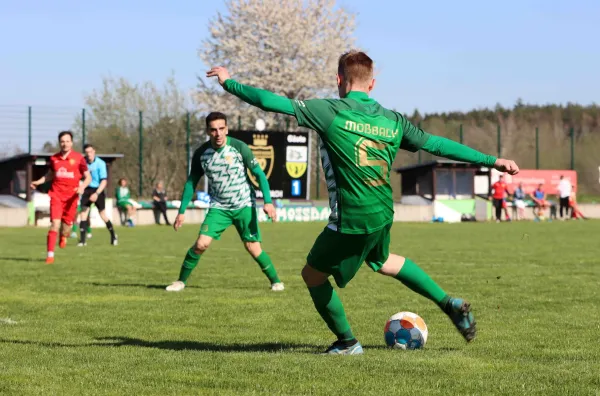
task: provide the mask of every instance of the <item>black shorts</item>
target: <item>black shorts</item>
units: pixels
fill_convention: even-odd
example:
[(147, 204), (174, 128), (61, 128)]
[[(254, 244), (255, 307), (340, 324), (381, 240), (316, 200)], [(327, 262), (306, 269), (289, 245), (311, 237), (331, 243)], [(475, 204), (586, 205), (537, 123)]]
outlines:
[(94, 203), (90, 201), (90, 196), (96, 192), (97, 188), (87, 187), (82, 195), (81, 200), (81, 207), (83, 211), (88, 208), (93, 204), (95, 204), (99, 212), (105, 211), (105, 195), (104, 191), (98, 195), (97, 199)]
[(498, 199), (494, 198), (493, 201), (494, 208), (501, 210), (503, 207), (503, 203), (504, 203), (503, 199)]

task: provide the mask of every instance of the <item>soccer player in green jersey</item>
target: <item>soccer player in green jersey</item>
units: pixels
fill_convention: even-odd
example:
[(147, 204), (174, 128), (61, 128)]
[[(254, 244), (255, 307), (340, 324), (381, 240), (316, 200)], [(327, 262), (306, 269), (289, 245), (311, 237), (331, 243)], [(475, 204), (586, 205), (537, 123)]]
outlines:
[(226, 91), (261, 109), (295, 116), (299, 125), (315, 130), (320, 136), (322, 163), (327, 182), (331, 212), (329, 223), (316, 240), (308, 256), (302, 275), (317, 310), (337, 339), (324, 353), (350, 355), (363, 353), (362, 347), (353, 335), (340, 299), (328, 279), (331, 275), (339, 287), (343, 289), (355, 275), (364, 261), (373, 270), (387, 276), (394, 277), (412, 290), (435, 302), (448, 316), (468, 343), (476, 336), (476, 323), (469, 303), (463, 299), (451, 297), (416, 264), (408, 258), (389, 253), (390, 231), (393, 220), (393, 200), (389, 176), (391, 165), (399, 149), (415, 152), (421, 150), (440, 156), (490, 167), (512, 174), (518, 173), (518, 167), (513, 161), (495, 158), (447, 139), (431, 135), (414, 126), (402, 115), (383, 107), (368, 95), (374, 86), (373, 61), (363, 52), (350, 51), (339, 58), (337, 78), (340, 99), (293, 100), (259, 89), (241, 84), (232, 79), (224, 67), (216, 67), (207, 72), (207, 77), (216, 77)]
[(249, 169), (258, 181), (264, 200), (264, 212), (275, 221), (276, 211), (271, 201), (269, 184), (265, 175), (249, 147), (241, 141), (228, 136), (227, 120), (225, 114), (214, 112), (207, 115), (206, 124), (210, 140), (198, 148), (193, 155), (191, 169), (182, 194), (180, 209), (174, 223), (175, 230), (181, 227), (185, 219), (185, 211), (193, 196), (197, 184), (202, 175), (206, 175), (209, 181), (210, 207), (202, 225), (195, 245), (188, 250), (180, 271), (179, 279), (167, 287), (166, 291), (180, 291), (184, 289), (188, 278), (198, 263), (202, 254), (207, 250), (213, 239), (218, 240), (225, 229), (234, 225), (246, 249), (258, 264), (269, 280), (273, 291), (284, 291), (284, 285), (280, 280), (268, 254), (261, 249), (261, 236), (258, 224), (254, 191), (249, 180), (247, 170)]

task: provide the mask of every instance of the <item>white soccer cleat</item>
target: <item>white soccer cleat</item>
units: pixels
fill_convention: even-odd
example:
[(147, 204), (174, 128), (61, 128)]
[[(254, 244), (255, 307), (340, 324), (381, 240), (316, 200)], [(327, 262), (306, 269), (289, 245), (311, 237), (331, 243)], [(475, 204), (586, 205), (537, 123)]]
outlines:
[(282, 282), (278, 282), (271, 285), (271, 290), (274, 291), (284, 291), (284, 284)]
[(77, 246), (80, 247), (87, 246), (87, 243), (85, 243), (79, 242)]
[(181, 281), (175, 281), (170, 285), (166, 287), (166, 291), (172, 291), (177, 292), (181, 291), (185, 288), (185, 284)]

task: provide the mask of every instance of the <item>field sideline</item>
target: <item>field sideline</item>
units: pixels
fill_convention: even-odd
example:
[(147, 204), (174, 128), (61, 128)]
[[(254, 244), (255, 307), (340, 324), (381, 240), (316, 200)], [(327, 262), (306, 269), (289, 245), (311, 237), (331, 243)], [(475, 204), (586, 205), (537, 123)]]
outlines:
[[(164, 225), (118, 229), (120, 246), (110, 247), (107, 230), (96, 229), (86, 248), (76, 248), (73, 238), (66, 249), (57, 251), (55, 265), (44, 266), (46, 229), (0, 229), (0, 395), (82, 394), (228, 394), (368, 394), (487, 395), (491, 394), (564, 395), (599, 395), (600, 383), (600, 286), (600, 221), (539, 223), (395, 224), (392, 230), (392, 251), (408, 256), (424, 268), (449, 293), (471, 300), (479, 327), (478, 338), (468, 346), (437, 307), (394, 280), (373, 273), (365, 266), (341, 295), (354, 331), (365, 348), (365, 356), (316, 356), (334, 340), (314, 308), (299, 274), (306, 255), (324, 223), (262, 224), (265, 251), (269, 252), (287, 288), (283, 293), (270, 292), (266, 278), (244, 250), (232, 228), (213, 244), (190, 278), (188, 289), (180, 293), (166, 293), (164, 287), (177, 278), (182, 258), (197, 233), (198, 226), (186, 226), (177, 233)], [(403, 309), (421, 314), (431, 331), (424, 351), (397, 351), (384, 348), (383, 325), (389, 316)]]

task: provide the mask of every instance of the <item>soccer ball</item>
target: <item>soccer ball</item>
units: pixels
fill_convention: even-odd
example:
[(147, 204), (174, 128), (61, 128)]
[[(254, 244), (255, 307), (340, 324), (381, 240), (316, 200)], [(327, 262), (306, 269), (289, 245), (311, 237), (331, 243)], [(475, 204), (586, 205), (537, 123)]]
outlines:
[(390, 347), (397, 349), (419, 349), (423, 347), (427, 341), (428, 333), (427, 327), (423, 319), (417, 314), (409, 312), (399, 312), (392, 316), (386, 323), (384, 330), (384, 336), (386, 344)]

